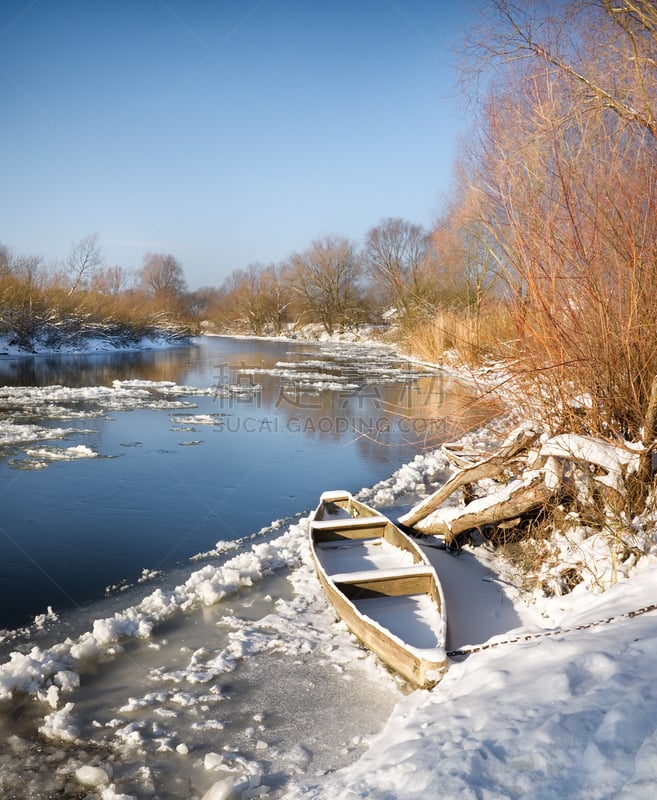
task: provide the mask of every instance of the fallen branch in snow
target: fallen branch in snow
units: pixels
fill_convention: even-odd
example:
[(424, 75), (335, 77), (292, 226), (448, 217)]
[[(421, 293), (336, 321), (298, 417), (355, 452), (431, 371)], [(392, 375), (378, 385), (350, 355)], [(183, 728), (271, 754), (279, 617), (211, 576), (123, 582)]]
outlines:
[(653, 473), (653, 460), (657, 439), (657, 375), (652, 382), (648, 405), (644, 419), (643, 434), (644, 449), (640, 456), (636, 479), (637, 486), (634, 495), (632, 513), (638, 514), (644, 509), (652, 481)]
[(499, 492), (472, 501), (463, 507), (448, 507), (435, 512), (426, 519), (418, 521), (414, 526), (420, 533), (442, 534), (448, 543), (461, 533), (473, 529), (517, 518), (545, 505), (556, 492), (546, 484), (543, 474), (534, 470), (529, 476), (514, 480), (503, 486)]
[(617, 510), (622, 506), (623, 500), (627, 494), (627, 476), (636, 473), (639, 468), (640, 458), (643, 447), (639, 445), (633, 447), (623, 447), (597, 438), (571, 434), (563, 434), (550, 438), (542, 444), (539, 453), (539, 457), (550, 457), (569, 461), (588, 471), (594, 468), (590, 478), (601, 487), (611, 508)]
[[(617, 512), (627, 495), (627, 477), (637, 472), (643, 449), (642, 445), (622, 446), (592, 437), (573, 434), (561, 434), (543, 441), (530, 456), (528, 451), (538, 438), (538, 431), (525, 425), (513, 432), (498, 452), (460, 469), (439, 489), (400, 518), (400, 523), (422, 533), (443, 535), (448, 543), (465, 531), (519, 519), (543, 507), (552, 499), (562, 495), (564, 486), (564, 470), (567, 464), (571, 474), (575, 470), (602, 491), (609, 509)], [(444, 503), (457, 489), (488, 478), (494, 478), (512, 469), (516, 475), (494, 492), (459, 506), (442, 507)], [(596, 498), (589, 497), (591, 505), (596, 506)]]
[(483, 479), (493, 477), (500, 474), (514, 462), (521, 454), (526, 452), (539, 435), (535, 429), (523, 426), (512, 433), (497, 453), (456, 473), (443, 487), (416, 506), (399, 520), (404, 525), (412, 527), (440, 507), (445, 500), (459, 488)]
[[(459, 469), (463, 469), (469, 467), (474, 466), (476, 462), (482, 460), (483, 453), (468, 452), (458, 443), (443, 443), (440, 447), (441, 452), (450, 463), (455, 467)], [(486, 454), (487, 458), (492, 454)]]

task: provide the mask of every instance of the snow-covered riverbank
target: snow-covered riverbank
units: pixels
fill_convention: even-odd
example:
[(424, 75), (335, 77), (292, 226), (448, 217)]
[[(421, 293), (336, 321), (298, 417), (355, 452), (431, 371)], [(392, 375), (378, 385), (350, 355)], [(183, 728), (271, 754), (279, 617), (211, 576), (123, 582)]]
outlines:
[[(304, 774), (304, 756), (297, 752), (292, 760), (267, 745), (267, 715), (254, 720), (255, 735), (262, 747), (262, 760), (238, 761), (187, 738), (190, 731), (169, 714), (184, 699), (184, 706), (201, 707), (205, 726), (217, 718), (212, 685), (236, 664), (265, 651), (287, 658), (328, 664), (355, 680), (347, 665), (360, 662), (371, 703), (395, 690), (395, 680), (353, 642), (341, 625), (335, 623), (319, 593), (306, 550), (305, 519), (290, 524), (282, 523), (227, 552), (222, 566), (203, 565), (173, 590), (150, 592), (137, 604), (93, 625), (78, 637), (10, 659), (0, 667), (0, 687), (5, 697), (20, 690), (37, 697), (43, 708), (42, 734), (60, 747), (61, 761), (56, 768), (104, 799), (156, 796), (146, 754), (155, 744), (171, 751), (177, 760), (193, 759), (202, 775), (195, 791), (208, 799), (262, 797), (420, 800), (440, 789), (441, 797), (504, 798), (648, 798), (657, 790), (657, 691), (656, 687), (657, 613), (643, 610), (656, 601), (657, 559), (648, 556), (606, 593), (596, 595), (582, 588), (564, 597), (523, 597), (507, 582), (492, 551), (480, 541), (457, 557), (434, 548), (426, 548), (442, 575), (447, 599), (450, 650), (522, 639), (454, 658), (445, 679), (431, 692), (401, 693), (384, 729), (344, 754), (348, 767), (324, 774)], [(226, 648), (189, 652), (173, 674), (151, 675), (154, 689), (125, 703), (111, 720), (98, 720), (105, 757), (83, 758), (76, 704), (78, 672), (91, 661), (119, 658), (132, 639), (163, 648), (157, 627), (185, 609), (207, 607), (280, 570), (290, 570), (292, 594), (273, 603), (271, 613), (256, 622), (234, 621)], [(448, 466), (439, 453), (425, 453), (361, 496), (394, 514), (402, 511), (430, 475), (435, 482), (443, 480)], [(290, 771), (285, 789), (275, 789), (268, 774), (273, 765)], [(160, 736), (144, 719), (159, 719)]]
[[(540, 592), (521, 595), (490, 546), (477, 540), (458, 557), (428, 546), (441, 575), (447, 600), (450, 650), (475, 649), (467, 656), (453, 656), (445, 679), (431, 692), (408, 692), (333, 619), (313, 574), (306, 546), (306, 520), (301, 509), (297, 518), (281, 520), (243, 540), (219, 543), (166, 581), (147, 574), (137, 588), (110, 597), (111, 614), (61, 621), (46, 613), (4, 645), (15, 652), (0, 663), (0, 689), (6, 738), (0, 753), (0, 794), (10, 797), (86, 796), (100, 800), (185, 797), (212, 800), (266, 797), (294, 800), (417, 800), (437, 796), (449, 798), (653, 798), (657, 792), (657, 610), (657, 558), (654, 550), (634, 565), (615, 566), (615, 585), (597, 594), (586, 580), (567, 596), (545, 598)], [(448, 477), (451, 468), (441, 452), (423, 452), (381, 483), (360, 492), (362, 499), (396, 517)], [(262, 692), (236, 724), (240, 739), (222, 746), (232, 735), (228, 696), (238, 697), (249, 685)], [(111, 389), (95, 389), (94, 402), (141, 403), (143, 387), (123, 382)], [(499, 438), (492, 426), (462, 437), (467, 451), (488, 451)], [(656, 529), (654, 519), (642, 520), (643, 535)], [(609, 574), (596, 576), (599, 585), (612, 582)], [(294, 713), (280, 721), (282, 704)]]
[(119, 334), (110, 332), (103, 334), (99, 331), (95, 334), (64, 336), (60, 338), (36, 338), (28, 345), (13, 334), (0, 334), (0, 357), (27, 357), (36, 355), (63, 354), (76, 354), (142, 350), (169, 348), (189, 341), (189, 337), (176, 330), (167, 331), (163, 329), (142, 335), (130, 332)]

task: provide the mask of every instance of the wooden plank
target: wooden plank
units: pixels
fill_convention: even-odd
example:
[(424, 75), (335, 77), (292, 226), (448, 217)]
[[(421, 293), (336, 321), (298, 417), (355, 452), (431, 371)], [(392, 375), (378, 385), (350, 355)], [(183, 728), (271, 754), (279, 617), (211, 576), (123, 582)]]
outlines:
[(367, 593), (371, 593), (393, 597), (416, 594), (426, 594), (430, 591), (432, 583), (432, 575), (411, 573), (406, 575), (387, 576), (356, 580), (349, 579), (345, 581), (340, 580), (331, 575), (339, 590), (343, 592), (347, 598), (352, 599)]
[(371, 527), (361, 526), (360, 528), (344, 527), (339, 528), (319, 529), (313, 528), (312, 533), (313, 538), (317, 543), (328, 542), (344, 542), (383, 538), (385, 529), (380, 527)]
[(368, 527), (368, 526), (379, 527), (385, 527), (389, 522), (388, 518), (378, 515), (374, 516), (350, 517), (323, 518), (319, 520), (314, 520), (312, 526), (314, 530), (326, 530)]

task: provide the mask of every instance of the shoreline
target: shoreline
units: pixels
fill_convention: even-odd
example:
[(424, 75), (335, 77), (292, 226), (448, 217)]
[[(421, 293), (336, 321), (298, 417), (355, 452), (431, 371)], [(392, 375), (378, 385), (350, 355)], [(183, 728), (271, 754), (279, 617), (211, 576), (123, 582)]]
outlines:
[[(328, 796), (358, 799), (384, 795), (409, 800), (429, 796), (437, 783), (443, 783), (450, 797), (482, 789), (484, 793), (511, 792), (513, 781), (524, 780), (525, 796), (548, 779), (540, 764), (545, 750), (558, 762), (563, 778), (551, 777), (555, 800), (587, 769), (582, 760), (609, 716), (607, 727), (613, 726), (626, 703), (628, 724), (642, 732), (631, 759), (644, 742), (650, 747), (650, 726), (632, 722), (634, 691), (649, 699), (652, 674), (645, 661), (657, 641), (650, 615), (588, 631), (591, 621), (648, 605), (657, 568), (654, 556), (648, 556), (613, 587), (600, 595), (577, 589), (564, 597), (542, 598), (511, 588), (499, 555), (480, 543), (457, 557), (432, 549), (430, 555), (441, 560), (440, 578), (451, 585), (447, 604), (452, 648), (485, 644), (484, 651), (453, 660), (445, 677), (432, 692), (418, 691), (399, 698), (381, 731), (364, 741), (365, 750), (356, 760), (322, 776), (300, 778), (292, 773), (284, 796), (289, 800), (321, 800)], [(305, 554), (305, 516), (295, 520), (273, 522), (245, 544), (245, 551), (220, 564), (189, 565), (185, 580), (165, 590), (144, 587), (146, 597), (106, 618), (98, 618), (74, 640), (60, 641), (22, 661), (14, 658), (0, 662), (0, 688), (34, 692), (52, 706), (43, 723), (51, 742), (66, 741), (76, 735), (72, 675), (85, 659), (116, 655), (131, 638), (159, 645), (154, 631), (184, 609), (202, 608), (250, 585), (283, 564), (297, 583), (297, 596), (287, 616), (275, 613), (287, 639), (306, 635), (298, 626), (314, 586)], [(449, 465), (438, 448), (421, 453), (375, 485), (362, 488), (356, 495), (383, 509), (406, 509), (414, 495), (428, 494)], [(335, 659), (353, 658), (356, 651), (338, 626), (330, 622), (310, 627), (302, 646), (311, 648), (326, 640)], [(500, 436), (495, 419), (458, 438), (470, 447), (485, 449)], [(627, 738), (621, 724), (612, 745), (624, 757)], [(601, 718), (600, 728), (592, 728), (587, 722), (594, 713)], [(522, 644), (494, 647), (512, 637), (523, 640)], [(579, 626), (582, 630), (559, 636), (559, 628)], [(538, 631), (547, 631), (547, 639), (528, 641)], [(643, 658), (623, 659), (629, 647)], [(530, 764), (520, 777), (515, 762)], [(247, 763), (259, 776), (258, 758)], [(564, 723), (574, 714), (564, 743)], [(622, 777), (621, 758), (612, 767)], [(590, 797), (587, 788), (571, 797)], [(537, 698), (535, 685), (547, 687)], [(651, 717), (657, 703), (647, 703)], [(178, 740), (186, 734), (178, 726)], [(657, 788), (654, 776), (649, 787)]]
[(26, 358), (75, 355), (79, 356), (127, 352), (137, 352), (143, 350), (149, 350), (164, 349), (188, 345), (193, 337), (185, 339), (171, 339), (163, 335), (144, 336), (132, 344), (118, 343), (105, 338), (94, 338), (84, 339), (84, 345), (74, 344), (63, 345), (59, 347), (42, 347), (36, 344), (37, 349), (28, 351), (14, 344), (9, 344), (13, 336), (0, 336), (0, 360), (6, 360), (20, 358)]

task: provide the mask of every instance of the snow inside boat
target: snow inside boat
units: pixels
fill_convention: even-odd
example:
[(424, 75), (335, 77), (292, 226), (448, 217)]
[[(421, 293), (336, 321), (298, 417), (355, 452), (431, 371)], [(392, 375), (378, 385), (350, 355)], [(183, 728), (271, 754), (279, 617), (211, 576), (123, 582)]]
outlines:
[(387, 518), (343, 491), (331, 491), (322, 493), (318, 506), (311, 516), (309, 528), (310, 546), (319, 579), (336, 612), (355, 636), (391, 669), (417, 688), (431, 688), (439, 681), (447, 667), (446, 650), (446, 613), (443, 592), (436, 571), (418, 545)]

